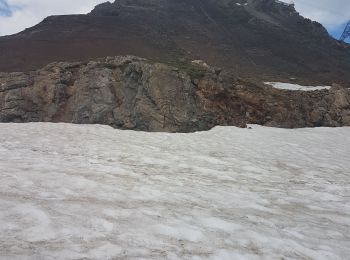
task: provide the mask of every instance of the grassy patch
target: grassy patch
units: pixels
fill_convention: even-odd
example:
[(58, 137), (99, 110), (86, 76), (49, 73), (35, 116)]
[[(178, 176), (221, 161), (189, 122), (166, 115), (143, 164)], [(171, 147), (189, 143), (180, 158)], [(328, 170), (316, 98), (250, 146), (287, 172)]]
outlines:
[(183, 61), (178, 58), (167, 57), (163, 57), (161, 58), (157, 58), (149, 59), (150, 62), (156, 62), (165, 64), (176, 68), (187, 73), (192, 79), (199, 79), (204, 77), (207, 71), (207, 69), (198, 65), (194, 64), (187, 60)]

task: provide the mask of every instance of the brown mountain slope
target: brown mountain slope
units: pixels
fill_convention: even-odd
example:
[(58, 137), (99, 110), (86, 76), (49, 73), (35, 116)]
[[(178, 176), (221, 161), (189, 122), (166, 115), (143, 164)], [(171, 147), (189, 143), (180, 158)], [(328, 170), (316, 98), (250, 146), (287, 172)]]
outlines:
[(167, 63), (174, 63), (185, 60), (202, 59), (211, 65), (230, 69), (240, 76), (265, 80), (289, 80), (292, 76), (307, 83), (340, 83), (347, 86), (350, 82), (350, 51), (347, 45), (341, 44), (331, 38), (323, 27), (319, 24), (303, 18), (295, 11), (293, 6), (286, 5), (273, 0), (118, 0), (114, 3), (99, 4), (89, 15), (54, 16), (46, 18), (43, 22), (16, 35), (0, 37), (0, 71), (25, 71), (37, 69), (53, 61), (85, 61), (93, 58), (100, 57), (131, 54), (154, 59)]

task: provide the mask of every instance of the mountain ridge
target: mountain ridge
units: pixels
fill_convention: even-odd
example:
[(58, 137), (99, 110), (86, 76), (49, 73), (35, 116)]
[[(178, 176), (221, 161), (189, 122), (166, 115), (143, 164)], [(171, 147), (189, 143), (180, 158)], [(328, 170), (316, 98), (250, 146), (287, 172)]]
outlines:
[(156, 59), (162, 62), (185, 60), (189, 62), (195, 59), (201, 59), (211, 65), (230, 70), (238, 76), (270, 81), (288, 81), (293, 78), (300, 82), (311, 84), (328, 84), (337, 83), (350, 86), (350, 51), (347, 46), (332, 39), (320, 24), (301, 17), (292, 6), (271, 0), (250, 0), (246, 1), (230, 0), (176, 0), (118, 0), (112, 3), (104, 3), (97, 6), (87, 15), (50, 16), (37, 25), (15, 35), (0, 38), (0, 71), (26, 71), (38, 69), (53, 61), (85, 61), (106, 56), (131, 55)]

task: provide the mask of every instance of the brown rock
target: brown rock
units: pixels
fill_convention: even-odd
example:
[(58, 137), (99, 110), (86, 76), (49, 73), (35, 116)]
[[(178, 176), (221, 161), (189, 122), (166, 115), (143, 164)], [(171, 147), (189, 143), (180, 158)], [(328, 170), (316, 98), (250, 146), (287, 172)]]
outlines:
[(27, 73), (0, 73), (0, 122), (64, 122), (94, 124), (107, 124), (117, 128), (151, 131), (188, 132), (209, 129), (216, 125), (227, 125), (244, 126), (249, 123), (280, 127), (335, 126), (350, 125), (350, 89), (335, 87), (330, 90), (309, 92), (280, 90), (236, 78), (222, 70), (220, 77), (210, 68), (206, 71), (197, 72), (198, 66), (174, 69), (174, 67), (131, 56), (120, 56), (97, 60), (86, 63), (53, 63), (38, 71)]

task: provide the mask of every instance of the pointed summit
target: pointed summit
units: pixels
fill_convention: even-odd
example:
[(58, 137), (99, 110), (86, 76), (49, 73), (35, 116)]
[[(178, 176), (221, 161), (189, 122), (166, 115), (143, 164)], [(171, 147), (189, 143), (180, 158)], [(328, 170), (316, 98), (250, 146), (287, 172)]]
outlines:
[(98, 5), (89, 13), (90, 15), (103, 16), (118, 16), (120, 12), (120, 8), (119, 4), (115, 1), (114, 3), (108, 2), (102, 3)]

